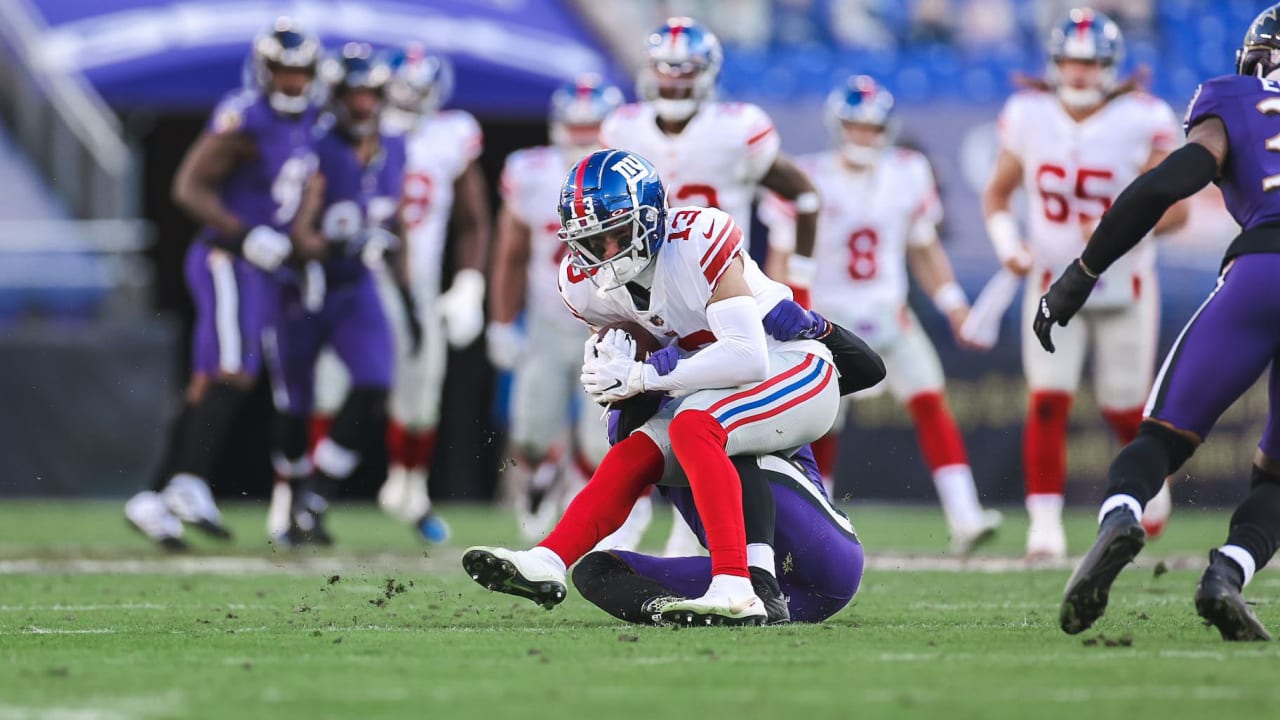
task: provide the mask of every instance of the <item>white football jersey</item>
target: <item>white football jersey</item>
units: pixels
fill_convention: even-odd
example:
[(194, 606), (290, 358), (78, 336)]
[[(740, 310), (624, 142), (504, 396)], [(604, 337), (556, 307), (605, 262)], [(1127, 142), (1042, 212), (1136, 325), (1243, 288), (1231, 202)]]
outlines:
[(674, 206), (715, 207), (727, 212), (743, 229), (749, 229), (752, 203), (759, 182), (774, 163), (780, 148), (780, 139), (769, 116), (754, 104), (713, 102), (703, 104), (679, 135), (668, 135), (659, 128), (653, 106), (644, 103), (624, 105), (607, 117), (601, 129), (602, 146), (635, 152), (649, 161), (657, 170), (666, 187), (669, 203)]
[(410, 277), (415, 288), (432, 296), (439, 293), (444, 248), (453, 205), (455, 182), (480, 154), (483, 146), (481, 130), (474, 117), (464, 111), (446, 110), (424, 117), (406, 138), (406, 162), (403, 217), (408, 243), (408, 264)]
[[(1055, 277), (1073, 260), (1078, 257), (1102, 214), (1109, 208), (1120, 191), (1141, 173), (1154, 150), (1171, 151), (1177, 147), (1179, 127), (1175, 114), (1165, 102), (1142, 92), (1130, 92), (1111, 100), (1084, 121), (1078, 123), (1069, 116), (1055, 93), (1030, 90), (1016, 93), (1007, 102), (998, 121), (1001, 146), (1021, 160), (1028, 209), (1026, 239), (1036, 265)], [(1146, 239), (1107, 273), (1114, 277), (1147, 271), (1154, 267), (1154, 246)]]
[(567, 253), (568, 247), (558, 236), (561, 225), (558, 209), (560, 191), (573, 162), (556, 146), (540, 146), (515, 151), (507, 158), (501, 178), (500, 189), (505, 208), (530, 229), (530, 241), (525, 306), (527, 312), (571, 331), (581, 332), (581, 324), (566, 309), (560, 297), (557, 282), (560, 263)]
[[(836, 150), (797, 158), (797, 163), (813, 181), (822, 200), (814, 256), (816, 272), (810, 292), (814, 308), (838, 319), (853, 311), (896, 315), (906, 303), (908, 288), (906, 249), (913, 242), (911, 229), (919, 220), (935, 225), (942, 220), (942, 209), (929, 163), (922, 154), (908, 149), (888, 148), (870, 171), (854, 172), (846, 166)], [(794, 212), (790, 204), (771, 194), (761, 206), (761, 218), (770, 228), (771, 245), (774, 237), (794, 238)]]
[[(643, 311), (637, 309), (625, 286), (602, 292), (583, 271), (570, 264), (568, 256), (562, 261), (558, 278), (561, 297), (572, 312), (594, 329), (624, 321), (634, 321), (649, 329), (664, 347), (676, 343), (687, 355), (715, 341), (707, 317), (707, 305), (722, 275), (738, 256), (743, 258), (746, 283), (751, 290), (762, 317), (780, 301), (791, 297), (791, 289), (766, 277), (747, 253), (742, 232), (730, 216), (718, 209), (682, 207), (668, 210), (665, 240), (655, 258), (649, 308)], [(795, 350), (812, 353), (830, 362), (831, 354), (822, 343), (811, 340), (779, 342), (769, 337), (769, 350)]]

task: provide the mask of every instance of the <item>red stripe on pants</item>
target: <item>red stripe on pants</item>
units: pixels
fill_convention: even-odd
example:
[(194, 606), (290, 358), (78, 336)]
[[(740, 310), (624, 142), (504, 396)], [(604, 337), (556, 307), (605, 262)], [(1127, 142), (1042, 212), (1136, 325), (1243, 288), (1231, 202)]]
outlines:
[(748, 577), (741, 481), (725, 450), (728, 433), (709, 412), (699, 410), (680, 412), (671, 422), (669, 431), (673, 453), (688, 477), (698, 514), (702, 520), (711, 557), (712, 575), (730, 575)]

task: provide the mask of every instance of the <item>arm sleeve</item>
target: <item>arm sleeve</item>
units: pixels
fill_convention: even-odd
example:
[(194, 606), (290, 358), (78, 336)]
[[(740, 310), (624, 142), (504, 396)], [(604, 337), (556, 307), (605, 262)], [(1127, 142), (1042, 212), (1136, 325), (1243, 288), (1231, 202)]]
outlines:
[(655, 367), (646, 365), (644, 369), (644, 386), (646, 391), (658, 390), (680, 395), (703, 389), (726, 388), (764, 380), (768, 374), (768, 359), (767, 342), (758, 308), (753, 297), (739, 295), (707, 305), (707, 315), (710, 327), (717, 340), (690, 357), (680, 361), (672, 372), (664, 376), (658, 375)]
[(842, 396), (874, 386), (885, 378), (887, 370), (882, 358), (857, 335), (837, 324), (829, 322), (832, 330), (820, 340), (832, 351), (834, 363), (839, 374), (839, 388)]
[(1120, 193), (1111, 209), (1104, 214), (1080, 258), (1089, 271), (1100, 275), (1117, 259), (1126, 253), (1148, 234), (1168, 208), (1178, 201), (1190, 196), (1213, 181), (1218, 173), (1217, 161), (1205, 147), (1196, 143), (1190, 143), (1168, 155), (1158, 166), (1140, 176)]

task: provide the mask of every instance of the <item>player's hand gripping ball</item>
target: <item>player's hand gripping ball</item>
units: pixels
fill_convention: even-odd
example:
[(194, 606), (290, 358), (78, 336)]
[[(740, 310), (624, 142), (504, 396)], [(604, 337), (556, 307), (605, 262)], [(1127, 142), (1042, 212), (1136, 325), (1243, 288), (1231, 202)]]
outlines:
[(584, 388), (598, 404), (619, 407), (620, 402), (644, 393), (643, 380), (644, 361), (652, 353), (661, 349), (657, 340), (642, 326), (634, 322), (626, 321), (605, 326), (587, 340), (584, 350), (584, 361), (581, 378)]

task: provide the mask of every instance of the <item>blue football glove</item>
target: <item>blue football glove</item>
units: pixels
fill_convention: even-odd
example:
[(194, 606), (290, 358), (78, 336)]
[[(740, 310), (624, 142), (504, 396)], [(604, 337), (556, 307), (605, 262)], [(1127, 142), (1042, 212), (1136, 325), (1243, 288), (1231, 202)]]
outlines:
[(653, 353), (651, 353), (645, 362), (654, 367), (659, 376), (665, 376), (674, 370), (680, 358), (678, 347), (673, 344)]
[(786, 341), (798, 339), (813, 339), (823, 337), (829, 332), (830, 324), (825, 318), (815, 311), (807, 310), (799, 304), (791, 300), (782, 300), (763, 319), (763, 327), (770, 336), (779, 341)]

